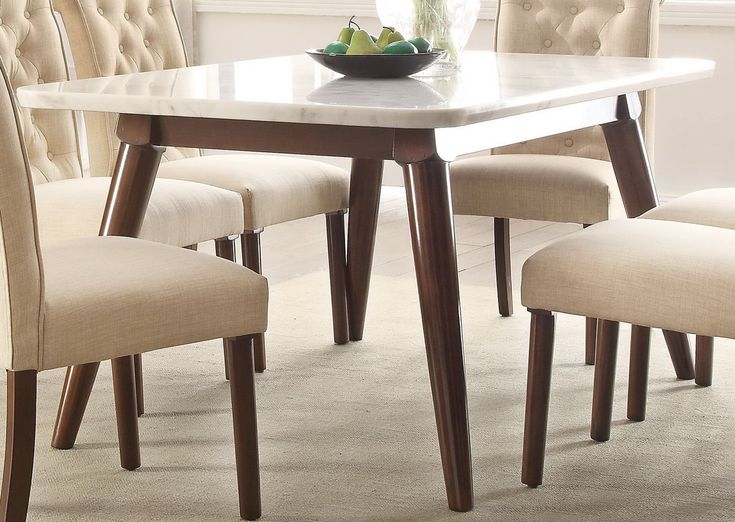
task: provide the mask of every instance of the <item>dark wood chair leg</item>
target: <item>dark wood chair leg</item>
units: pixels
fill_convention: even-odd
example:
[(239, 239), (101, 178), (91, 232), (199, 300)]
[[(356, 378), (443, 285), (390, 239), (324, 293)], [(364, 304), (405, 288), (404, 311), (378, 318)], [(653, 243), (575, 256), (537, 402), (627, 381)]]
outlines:
[(614, 321), (600, 320), (598, 324), (598, 334), (594, 380), (591, 434), (592, 439), (601, 442), (609, 440), (610, 436), (614, 390), (619, 328), (619, 323)]
[(143, 378), (142, 355), (137, 353), (134, 357), (134, 362), (136, 394), (137, 414), (139, 418), (145, 414), (144, 402), (144, 389)]
[[(232, 262), (236, 262), (236, 251), (235, 240), (226, 237), (224, 238), (215, 239), (215, 250), (216, 256), (228, 260)], [(223, 339), (223, 350), (224, 358), (225, 376), (226, 380), (229, 380), (229, 370), (227, 352), (228, 339)]]
[(534, 488), (542, 484), (545, 453), (554, 342), (555, 316), (548, 311), (536, 310), (531, 310), (531, 318), (525, 421), (523, 445), (522, 483), (530, 487)]
[(329, 265), (334, 342), (339, 345), (349, 342), (349, 331), (346, 292), (346, 277), (345, 226), (344, 217), (345, 211), (327, 214), (326, 220)]
[(688, 338), (686, 334), (678, 332), (663, 330), (664, 336), (675, 371), (677, 378), (684, 380), (690, 380), (695, 378), (695, 374), (694, 363)]
[(374, 249), (383, 173), (383, 160), (353, 159), (351, 169), (347, 253), (347, 300), (349, 323), (350, 341), (360, 341), (363, 337)]
[(415, 163), (404, 164), (404, 174), (415, 266), (428, 362), (446, 490), (450, 509), (463, 512), (471, 510), (474, 502), (469, 427), (464, 366), (458, 278), (451, 198), (449, 190), (449, 164), (437, 157), (430, 157)]
[(696, 353), (695, 382), (698, 386), (707, 387), (712, 385), (713, 371), (713, 354), (714, 340), (712, 337), (700, 336), (696, 336)]
[(585, 333), (585, 365), (595, 365), (596, 342), (597, 340), (598, 320), (595, 318), (590, 318), (586, 318)]
[(504, 317), (512, 316), (513, 312), (512, 280), (511, 261), (510, 234), (510, 220), (507, 218), (496, 218), (494, 220), (494, 240), (495, 264), (498, 304), (500, 315)]
[[(243, 265), (258, 274), (262, 274), (262, 264), (260, 235), (262, 229), (244, 233), (241, 236), (241, 243), (243, 254)], [(255, 364), (255, 370), (258, 374), (264, 372), (266, 368), (266, 357), (265, 338), (263, 333), (253, 336), (253, 341)]]
[(135, 373), (133, 356), (126, 356), (112, 359), (112, 369), (119, 445), (121, 466), (125, 469), (132, 471), (140, 467), (141, 463), (138, 428), (137, 401), (135, 386)]
[(197, 251), (198, 250), (198, 246), (197, 244), (193, 244), (185, 247), (183, 247), (190, 250)]
[(231, 376), (230, 383), (233, 419), (240, 516), (247, 520), (257, 520), (261, 515), (261, 503), (256, 402), (255, 393), (253, 344), (250, 335), (232, 339), (228, 345), (228, 356)]
[(58, 449), (71, 449), (74, 445), (95, 380), (100, 364), (96, 362), (76, 366), (68, 368), (63, 386), (51, 443), (52, 447)]
[(0, 519), (5, 522), (24, 522), (27, 516), (33, 471), (35, 443), (37, 390), (37, 372), (33, 370), (13, 372), (7, 371), (7, 399), (6, 440), (4, 466), (0, 504)]
[(650, 353), (650, 342), (651, 330), (650, 328), (633, 325), (631, 333), (629, 374), (627, 413), (628, 419), (632, 421), (645, 421), (647, 397), (648, 381), (648, 376)]

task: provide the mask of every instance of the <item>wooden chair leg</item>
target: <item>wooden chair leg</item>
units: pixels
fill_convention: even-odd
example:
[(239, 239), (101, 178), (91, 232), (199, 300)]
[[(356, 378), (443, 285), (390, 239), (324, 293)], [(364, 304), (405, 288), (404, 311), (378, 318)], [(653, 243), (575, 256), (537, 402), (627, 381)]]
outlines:
[(627, 414), (628, 419), (632, 421), (645, 421), (648, 383), (648, 376), (650, 353), (650, 343), (651, 329), (647, 327), (641, 327), (633, 324), (631, 335)]
[(249, 336), (232, 338), (228, 346), (228, 356), (231, 376), (230, 383), (233, 419), (240, 516), (247, 520), (257, 520), (261, 515), (261, 505), (256, 405), (255, 393), (254, 370), (253, 337)]
[(591, 439), (601, 442), (609, 440), (612, 414), (619, 328), (619, 323), (614, 321), (600, 320), (598, 324), (598, 332), (594, 381), (591, 432)]
[(137, 412), (138, 418), (145, 414), (144, 403), (144, 389), (143, 378), (142, 355), (137, 353), (134, 357), (135, 383)]
[[(243, 254), (243, 265), (258, 274), (262, 274), (261, 246), (260, 239), (261, 229), (255, 231), (247, 232), (241, 235), (241, 243)], [(256, 334), (253, 338), (253, 342), (255, 362), (255, 372), (262, 373), (266, 368), (266, 360), (265, 341), (264, 334)]]
[(522, 469), (522, 483), (534, 488), (542, 484), (544, 464), (551, 378), (554, 342), (555, 316), (550, 312), (538, 310), (531, 310), (531, 321), (525, 420)]
[(74, 366), (68, 368), (63, 386), (52, 437), (52, 447), (60, 450), (69, 449), (73, 447), (80, 428), (84, 413), (93, 387), (100, 363), (96, 362)]
[(690, 380), (695, 378), (695, 370), (688, 338), (686, 334), (678, 332), (663, 330), (663, 333), (678, 380), (679, 379), (686, 380)]
[(132, 356), (127, 356), (112, 359), (112, 368), (113, 382), (121, 465), (123, 468), (131, 471), (137, 469), (141, 464), (138, 427), (137, 400), (135, 385), (135, 376), (134, 361)]
[[(215, 240), (215, 250), (216, 256), (228, 260), (232, 262), (236, 262), (236, 253), (235, 240), (227, 237)], [(229, 370), (227, 352), (228, 339), (223, 339), (223, 348), (225, 372), (225, 376), (226, 380), (229, 380)]]
[(510, 220), (507, 218), (496, 218), (494, 220), (494, 239), (495, 261), (497, 291), (499, 312), (501, 316), (506, 317), (513, 315), (512, 278), (510, 251)]
[(190, 250), (197, 251), (198, 250), (198, 246), (197, 244), (193, 244), (185, 247), (183, 247)]
[(596, 318), (590, 318), (586, 318), (585, 335), (585, 365), (594, 365), (595, 361), (596, 343), (597, 339), (598, 321)]
[(346, 287), (346, 279), (347, 275), (346, 260), (345, 223), (344, 219), (345, 211), (327, 214), (326, 219), (329, 266), (333, 325), (333, 335), (335, 344), (346, 344), (349, 340), (349, 332)]
[(707, 387), (712, 385), (713, 369), (713, 354), (714, 340), (712, 337), (696, 336), (695, 380), (695, 382), (698, 386)]
[(34, 458), (36, 423), (37, 372), (33, 370), (13, 372), (7, 371), (7, 406), (5, 455), (0, 506), (0, 519), (4, 522), (22, 522), (26, 520), (32, 479)]

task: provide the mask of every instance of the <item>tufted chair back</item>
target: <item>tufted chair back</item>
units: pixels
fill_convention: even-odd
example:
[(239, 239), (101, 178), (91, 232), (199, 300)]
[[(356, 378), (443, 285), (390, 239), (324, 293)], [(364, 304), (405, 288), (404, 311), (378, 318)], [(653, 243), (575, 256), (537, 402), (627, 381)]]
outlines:
[[(187, 65), (184, 45), (170, 0), (54, 0), (54, 6), (60, 13), (68, 34), (77, 75), (79, 79), (184, 67)], [(118, 115), (101, 113), (85, 113), (92, 176), (109, 176), (114, 166), (119, 146), (115, 131)], [(168, 147), (164, 155), (165, 161), (200, 155), (198, 150)]]
[[(60, 34), (48, 0), (0, 0), (0, 57), (4, 61), (13, 88), (40, 83), (68, 80), (67, 69), (63, 54)], [(70, 112), (21, 109), (21, 119), (34, 183), (43, 183), (82, 176), (74, 115)]]
[[(657, 53), (659, 12), (659, 0), (499, 0), (495, 33), (495, 50), (501, 52), (617, 56), (655, 57)], [(501, 148), (494, 152), (569, 155), (606, 160), (610, 160), (602, 130), (596, 127), (536, 140)], [(641, 95), (643, 109), (641, 123), (648, 150), (652, 155), (653, 129), (653, 92), (648, 92)]]
[(42, 265), (35, 224), (33, 183), (21, 132), (21, 121), (25, 116), (14, 103), (13, 89), (1, 59), (0, 61), (0, 159), (0, 241), (0, 367), (17, 370), (37, 369), (39, 365), (39, 346), (42, 305)]

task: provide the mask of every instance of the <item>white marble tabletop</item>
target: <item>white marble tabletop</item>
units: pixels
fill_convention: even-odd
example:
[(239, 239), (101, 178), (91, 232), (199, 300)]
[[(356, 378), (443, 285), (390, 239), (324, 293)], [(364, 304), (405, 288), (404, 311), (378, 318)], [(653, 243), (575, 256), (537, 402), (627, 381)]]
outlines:
[(714, 70), (714, 62), (695, 59), (657, 59), (467, 52), (459, 75), (443, 78), (421, 77), (381, 80), (343, 78), (315, 63), (307, 56), (290, 56), (39, 85), (18, 89), (19, 102), (26, 107), (141, 114), (397, 128), (444, 128), (461, 126), (563, 105), (619, 95), (711, 76)]

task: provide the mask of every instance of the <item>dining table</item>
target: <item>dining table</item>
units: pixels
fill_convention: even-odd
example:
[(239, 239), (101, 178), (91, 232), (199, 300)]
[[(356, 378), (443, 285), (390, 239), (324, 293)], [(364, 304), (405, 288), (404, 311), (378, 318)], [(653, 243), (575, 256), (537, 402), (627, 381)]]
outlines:
[[(351, 169), (345, 297), (351, 341), (363, 337), (384, 161), (392, 160), (402, 166), (424, 337), (444, 481), (449, 509), (468, 512), (473, 506), (473, 479), (459, 290), (449, 166), (456, 157), (599, 124), (602, 128), (627, 214), (633, 218), (658, 204), (651, 167), (638, 120), (641, 110), (639, 92), (712, 76), (715, 64), (702, 59), (510, 54), (476, 51), (464, 53), (461, 66), (453, 75), (435, 76), (430, 72), (411, 77), (384, 79), (342, 77), (301, 54), (45, 84), (20, 88), (16, 94), (22, 107), (118, 113), (117, 135), (122, 142), (101, 224), (100, 234), (136, 236), (140, 229), (162, 155), (166, 146), (351, 158)], [(80, 365), (68, 370), (56, 427), (75, 439), (97, 371), (97, 365)], [(519, 349), (493, 345), (493, 332), (488, 331), (488, 349)], [(125, 429), (137, 441), (137, 420)], [(134, 374), (115, 377), (134, 381)]]

